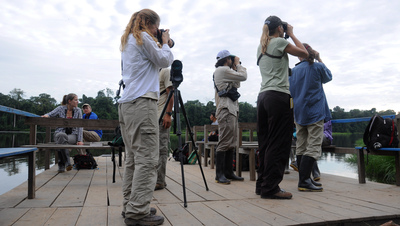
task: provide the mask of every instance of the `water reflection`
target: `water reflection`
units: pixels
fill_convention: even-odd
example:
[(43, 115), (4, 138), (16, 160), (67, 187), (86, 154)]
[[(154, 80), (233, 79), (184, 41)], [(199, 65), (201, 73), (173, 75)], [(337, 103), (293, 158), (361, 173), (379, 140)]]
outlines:
[(344, 161), (345, 159), (346, 158), (352, 156), (349, 154), (336, 154), (327, 152), (323, 152), (320, 159), (318, 161), (318, 165), (321, 172), (323, 178), (323, 174), (330, 174), (357, 179), (358, 177), (357, 167), (348, 163)]

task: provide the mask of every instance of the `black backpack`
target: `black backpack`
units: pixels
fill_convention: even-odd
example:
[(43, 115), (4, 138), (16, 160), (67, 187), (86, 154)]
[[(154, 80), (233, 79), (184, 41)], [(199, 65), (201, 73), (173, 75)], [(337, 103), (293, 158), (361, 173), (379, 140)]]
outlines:
[(97, 168), (97, 164), (91, 153), (86, 154), (88, 155), (76, 155), (73, 157), (74, 161), (75, 167), (77, 170), (84, 169), (93, 169)]
[[(189, 146), (187, 142), (182, 148), (182, 152), (183, 164), (188, 164), (189, 150)], [(177, 161), (181, 161), (180, 158), (179, 152), (178, 148), (173, 151), (173, 158)]]
[(387, 118), (383, 118), (376, 113), (370, 120), (368, 125), (365, 130), (363, 138), (364, 143), (369, 150), (373, 150), (375, 151), (380, 148), (388, 148), (392, 147), (397, 148), (399, 144), (398, 134), (397, 127), (393, 119)]
[(124, 147), (124, 144), (121, 132), (120, 126), (117, 126), (115, 130), (114, 131), (114, 136), (112, 141), (107, 143), (109, 144), (108, 145), (116, 147)]

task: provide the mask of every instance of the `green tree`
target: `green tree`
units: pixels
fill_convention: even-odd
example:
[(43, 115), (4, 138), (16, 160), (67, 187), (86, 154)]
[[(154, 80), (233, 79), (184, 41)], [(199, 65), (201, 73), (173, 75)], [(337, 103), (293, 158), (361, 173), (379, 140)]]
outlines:
[(22, 100), (25, 95), (25, 92), (20, 89), (16, 88), (15, 88), (11, 91), (10, 92), (10, 96), (11, 98), (16, 100), (18, 101)]

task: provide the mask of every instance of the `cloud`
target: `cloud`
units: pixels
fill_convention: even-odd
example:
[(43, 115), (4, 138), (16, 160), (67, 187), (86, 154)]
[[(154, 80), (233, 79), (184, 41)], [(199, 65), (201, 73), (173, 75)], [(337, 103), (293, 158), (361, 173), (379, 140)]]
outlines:
[[(113, 1), (82, 0), (60, 1), (62, 0), (24, 1), (15, 0), (3, 2), (0, 11), (0, 74), (3, 81), (0, 85), (0, 93), (7, 94), (14, 88), (22, 88), (28, 98), (46, 92), (59, 101), (64, 93), (74, 92), (79, 95), (96, 96), (98, 91), (107, 88), (115, 90), (120, 79), (120, 37), (132, 14), (143, 8), (154, 9), (161, 17), (160, 28), (169, 28), (176, 45), (172, 50), (175, 57), (183, 62), (184, 81), (180, 87), (184, 101), (197, 99), (203, 102), (213, 101), (214, 95), (212, 76), (215, 69), (215, 57), (219, 50), (227, 49), (241, 58), (241, 63), (248, 69), (248, 80), (242, 83), (239, 91), (242, 95), (241, 100), (255, 105), (261, 81), (259, 70), (256, 64), (256, 52), (264, 20), (270, 15), (276, 15), (293, 25), (295, 34), (298, 39), (309, 44), (319, 51), (323, 60), (333, 75), (333, 80), (324, 86), (330, 107), (339, 106), (348, 110), (357, 108), (362, 110), (374, 108), (381, 110), (392, 109), (400, 112), (399, 96), (394, 88), (399, 86), (398, 77), (400, 69), (396, 54), (400, 49), (400, 16), (397, 12), (400, 7), (400, 2), (392, 1), (349, 1), (341, 0), (332, 2), (307, 0), (303, 1), (266, 1), (256, 0), (246, 3), (238, 0), (204, 1), (117, 0)], [(299, 59), (290, 56), (290, 65), (292, 68)]]

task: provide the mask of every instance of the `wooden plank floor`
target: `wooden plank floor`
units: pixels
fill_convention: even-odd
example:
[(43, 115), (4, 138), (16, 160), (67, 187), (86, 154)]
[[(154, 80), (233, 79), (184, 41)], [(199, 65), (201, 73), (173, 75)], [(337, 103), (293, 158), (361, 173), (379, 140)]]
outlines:
[[(276, 200), (262, 199), (254, 193), (255, 187), (255, 182), (249, 180), (249, 172), (243, 172), (245, 182), (233, 182), (229, 185), (221, 185), (214, 182), (215, 171), (203, 166), (203, 168), (210, 191), (206, 191), (200, 170), (199, 165), (185, 165), (184, 169), (188, 208), (183, 207), (183, 193), (180, 163), (172, 159), (168, 162), (167, 177), (167, 189), (155, 191), (151, 206), (156, 208), (159, 214), (165, 217), (164, 225), (356, 225), (376, 225), (393, 219), (399, 225), (400, 213), (400, 187), (370, 182), (366, 184), (359, 184), (357, 180), (333, 175), (322, 174), (323, 192), (311, 193), (297, 191), (298, 173), (293, 171), (284, 177), (281, 187), (288, 191), (293, 193), (293, 198), (289, 200)], [(122, 193), (121, 188), (123, 168), (118, 168), (116, 183), (112, 183), (112, 163), (109, 157), (95, 157), (100, 167), (96, 170), (74, 170), (58, 175), (56, 166), (36, 176), (36, 198), (31, 200), (26, 199), (27, 193), (27, 182), (0, 196), (0, 225), (125, 225), (121, 215)]]

